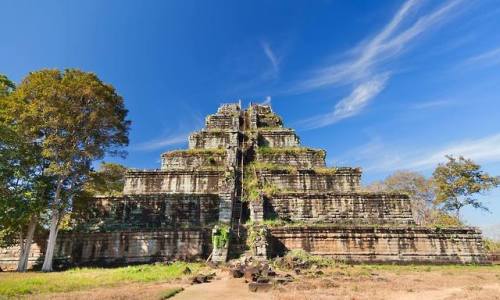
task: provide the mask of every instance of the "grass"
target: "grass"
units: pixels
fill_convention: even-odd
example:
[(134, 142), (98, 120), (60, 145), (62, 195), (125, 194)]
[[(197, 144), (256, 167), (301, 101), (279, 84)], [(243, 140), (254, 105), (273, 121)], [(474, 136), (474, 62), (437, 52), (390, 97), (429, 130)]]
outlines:
[(160, 300), (168, 299), (183, 291), (184, 289), (181, 287), (177, 288), (172, 288), (161, 292), (158, 298)]
[(166, 281), (178, 279), (184, 276), (183, 272), (188, 266), (194, 274), (204, 266), (200, 263), (175, 262), (169, 265), (141, 265), (107, 269), (99, 268), (77, 268), (62, 272), (42, 273), (38, 272), (16, 273), (0, 273), (0, 296), (14, 297), (24, 295), (46, 293), (66, 292), (89, 289), (98, 287), (119, 285), (119, 284), (135, 282), (147, 282)]

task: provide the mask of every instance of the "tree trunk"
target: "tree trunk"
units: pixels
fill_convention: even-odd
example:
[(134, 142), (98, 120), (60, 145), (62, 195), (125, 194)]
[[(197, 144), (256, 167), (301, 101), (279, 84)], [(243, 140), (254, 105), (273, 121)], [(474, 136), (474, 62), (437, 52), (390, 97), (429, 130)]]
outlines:
[(38, 216), (33, 214), (28, 225), (26, 240), (21, 242), (22, 247), (21, 249), (20, 258), (17, 270), (19, 272), (24, 272), (27, 270), (29, 257), (30, 252), (35, 230), (38, 223)]
[(52, 264), (53, 266), (53, 259), (56, 242), (57, 235), (58, 231), (59, 217), (59, 209), (56, 207), (52, 207), (51, 218), (49, 233), (49, 236), (45, 253), (43, 266), (42, 267), (42, 272), (49, 272), (53, 271)]
[(57, 185), (54, 197), (54, 202), (51, 209), (51, 219), (49, 231), (49, 236), (46, 249), (44, 256), (44, 262), (42, 268), (42, 272), (50, 272), (54, 269), (52, 268), (53, 262), (53, 257), (55, 248), (59, 222), (60, 214), (59, 210), (60, 202), (60, 195), (63, 183), (63, 179), (60, 179)]

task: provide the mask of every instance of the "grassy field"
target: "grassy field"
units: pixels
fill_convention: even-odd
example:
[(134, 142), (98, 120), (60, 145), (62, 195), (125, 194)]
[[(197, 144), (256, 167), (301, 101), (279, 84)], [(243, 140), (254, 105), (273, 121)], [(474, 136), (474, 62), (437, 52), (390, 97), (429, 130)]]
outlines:
[(170, 281), (184, 277), (183, 272), (188, 266), (194, 274), (204, 266), (198, 263), (191, 263), (177, 262), (170, 265), (142, 265), (117, 268), (101, 269), (103, 268), (78, 268), (60, 272), (46, 273), (34, 272), (20, 273), (8, 272), (0, 273), (0, 297), (14, 297), (24, 295), (31, 295), (47, 293), (56, 293), (74, 291), (119, 285), (127, 283), (142, 283)]
[(217, 277), (213, 282), (200, 285), (190, 285), (189, 276), (182, 273), (187, 266), (192, 270), (192, 274), (214, 272), (202, 264), (178, 262), (171, 265), (142, 265), (109, 269), (95, 268), (79, 268), (62, 272), (46, 273), (35, 272), (21, 273), (8, 272), (0, 273), (0, 298), (55, 299), (168, 299), (172, 297), (183, 299), (245, 299), (250, 300), (347, 299), (381, 299), (500, 299), (500, 265), (382, 265), (370, 264), (352, 265), (335, 262), (324, 258), (297, 253), (294, 254), (309, 265), (298, 274), (295, 273), (295, 266), (288, 266), (289, 262), (297, 261), (284, 259), (281, 263), (275, 262), (274, 267), (281, 274), (291, 274), (296, 279), (286, 286), (276, 286), (274, 290), (268, 293), (251, 293), (243, 279), (234, 279), (223, 269), (217, 270)]

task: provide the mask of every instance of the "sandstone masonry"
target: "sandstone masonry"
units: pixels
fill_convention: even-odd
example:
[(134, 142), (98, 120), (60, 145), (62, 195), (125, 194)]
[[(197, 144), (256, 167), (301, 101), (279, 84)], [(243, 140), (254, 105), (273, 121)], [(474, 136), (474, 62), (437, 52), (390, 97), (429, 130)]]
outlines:
[[(293, 129), (283, 127), (283, 120), (267, 105), (252, 105), (244, 111), (238, 103), (221, 105), (215, 114), (207, 116), (204, 128), (189, 137), (189, 149), (165, 152), (161, 157), (161, 169), (153, 170), (130, 169), (126, 176), (123, 197), (96, 197), (82, 215), (86, 220), (76, 231), (59, 233), (56, 254), (57, 261), (72, 265), (97, 265), (120, 264), (175, 259), (205, 259), (209, 256), (217, 262), (236, 257), (249, 248), (258, 256), (277, 256), (293, 249), (300, 249), (346, 261), (361, 262), (450, 263), (486, 263), (481, 234), (476, 228), (426, 228), (414, 223), (409, 196), (392, 193), (366, 193), (360, 191), (361, 169), (346, 167), (325, 167), (325, 150), (304, 147)], [(273, 220), (277, 225), (271, 226), (260, 225), (259, 232), (266, 232), (250, 245), (247, 239), (248, 221), (259, 224), (266, 220)], [(17, 248), (0, 250), (0, 267), (15, 266)], [(45, 237), (39, 237), (30, 257), (30, 266), (42, 260)], [(212, 245), (212, 234), (224, 235), (229, 230), (229, 240), (219, 245)]]

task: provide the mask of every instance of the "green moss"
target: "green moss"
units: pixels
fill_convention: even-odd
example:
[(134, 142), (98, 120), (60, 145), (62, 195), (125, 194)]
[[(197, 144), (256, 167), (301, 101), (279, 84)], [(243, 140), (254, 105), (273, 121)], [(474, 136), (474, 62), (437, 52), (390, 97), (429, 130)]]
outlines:
[(214, 248), (219, 249), (227, 247), (229, 242), (230, 233), (230, 229), (228, 225), (223, 224), (221, 225), (215, 225), (218, 227), (212, 234), (212, 244)]
[(252, 164), (254, 169), (257, 171), (263, 170), (266, 171), (281, 171), (285, 172), (289, 174), (296, 174), (298, 173), (298, 169), (296, 167), (288, 165), (279, 164), (263, 162), (253, 162)]
[(334, 168), (320, 167), (322, 168), (314, 168), (314, 172), (317, 174), (326, 175), (333, 175), (338, 173), (339, 170), (340, 169), (332, 167)]
[(247, 227), (247, 246), (249, 249), (253, 249), (257, 240), (265, 239), (267, 234), (267, 230), (266, 226), (251, 224), (251, 225)]
[(189, 155), (217, 155), (215, 154), (221, 155), (225, 154), (225, 150), (224, 149), (220, 149), (216, 148), (218, 149), (182, 149), (170, 151), (164, 154), (165, 156), (182, 155), (182, 154)]

